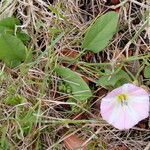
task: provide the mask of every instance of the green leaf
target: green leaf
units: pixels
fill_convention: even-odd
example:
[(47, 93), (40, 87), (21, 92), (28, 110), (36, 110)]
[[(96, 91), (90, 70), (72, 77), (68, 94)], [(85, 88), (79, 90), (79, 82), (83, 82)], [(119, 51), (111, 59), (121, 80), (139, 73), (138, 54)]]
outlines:
[(25, 60), (26, 56), (26, 49), (24, 45), (21, 41), (21, 40), (14, 36), (9, 34), (0, 34), (0, 60), (2, 60), (8, 65), (11, 67), (15, 67), (22, 63)]
[(85, 35), (85, 39), (84, 39), (82, 47), (86, 49), (86, 50), (90, 50), (94, 52), (95, 53), (97, 53), (101, 51), (108, 45), (110, 40), (111, 40), (117, 29), (118, 20), (119, 16), (118, 13), (114, 12), (115, 11), (111, 11), (107, 13), (98, 18), (95, 22), (89, 29), (87, 33)]
[(0, 33), (8, 33), (13, 35), (14, 33), (14, 31), (13, 30), (9, 28), (4, 26), (0, 26)]
[(7, 126), (2, 126), (0, 130), (2, 133), (1, 132), (0, 145), (0, 149), (3, 150), (10, 150), (9, 141), (8, 143), (7, 134), (7, 129), (8, 131)]
[[(7, 33), (13, 35), (14, 35), (15, 26), (18, 25), (20, 25), (20, 21), (16, 18), (12, 17), (7, 17), (9, 18), (5, 18), (1, 20), (0, 21), (0, 33)], [(23, 32), (19, 29), (20, 30), (17, 30), (16, 34), (19, 39), (23, 42), (26, 43), (30, 40), (30, 36), (27, 34)]]
[(5, 99), (5, 103), (8, 105), (14, 106), (22, 103), (26, 102), (26, 99), (23, 97), (19, 95), (15, 96), (12, 96)]
[(101, 78), (97, 81), (97, 85), (99, 85), (106, 88), (111, 87), (118, 87), (125, 83), (130, 82), (131, 80), (130, 76), (124, 71), (123, 70), (119, 70), (119, 71), (112, 75), (110, 75), (99, 77)]
[(16, 18), (12, 17), (8, 17), (6, 18), (5, 18), (1, 20), (0, 21), (0, 26), (6, 27), (10, 29), (13, 29), (14, 31), (15, 25), (20, 25), (20, 21)]
[(71, 70), (70, 69), (59, 66), (60, 67), (57, 67), (55, 71), (59, 74), (58, 75), (62, 77), (67, 84), (71, 87), (72, 91), (73, 97), (78, 100), (84, 101), (86, 100), (92, 96), (91, 90), (90, 89), (86, 83), (78, 74)]
[(27, 134), (31, 133), (32, 129), (33, 126), (36, 121), (36, 116), (33, 114), (36, 114), (35, 110), (31, 108), (27, 111), (22, 112), (22, 113), (18, 118), (18, 120), (21, 126), (22, 131), (23, 131), (24, 136), (29, 135)]
[(149, 65), (145, 67), (144, 72), (144, 77), (146, 78), (150, 78), (150, 65)]
[(18, 38), (24, 43), (25, 43), (29, 42), (31, 38), (30, 37), (29, 35), (23, 32), (18, 32), (16, 33)]

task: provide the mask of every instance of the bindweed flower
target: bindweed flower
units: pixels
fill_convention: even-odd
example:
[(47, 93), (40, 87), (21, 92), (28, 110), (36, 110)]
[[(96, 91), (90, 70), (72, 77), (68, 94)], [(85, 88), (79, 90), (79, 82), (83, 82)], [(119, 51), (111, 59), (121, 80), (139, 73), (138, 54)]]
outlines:
[(109, 93), (102, 99), (100, 108), (102, 117), (105, 120), (116, 128), (121, 130), (133, 128), (132, 127), (135, 125), (140, 121), (148, 117), (149, 115), (149, 95), (144, 89), (134, 85), (135, 84), (127, 83), (129, 84), (124, 84), (124, 85), (120, 87), (115, 89)]

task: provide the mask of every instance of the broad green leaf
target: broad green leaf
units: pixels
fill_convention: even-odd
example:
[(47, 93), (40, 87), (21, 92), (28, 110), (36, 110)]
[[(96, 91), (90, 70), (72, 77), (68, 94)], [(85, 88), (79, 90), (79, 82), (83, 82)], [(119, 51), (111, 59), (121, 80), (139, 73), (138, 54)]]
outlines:
[(12, 17), (9, 17), (5, 18), (1, 20), (0, 21), (0, 26), (6, 27), (10, 29), (14, 29), (15, 27), (15, 25), (20, 25), (20, 21), (16, 18)]
[(105, 76), (99, 77), (101, 78), (97, 81), (97, 85), (99, 85), (106, 88), (109, 87), (115, 87), (113, 86), (117, 87), (120, 86), (125, 83), (132, 81), (131, 80), (130, 76), (124, 71), (123, 70), (119, 70), (118, 72), (110, 76), (111, 75), (107, 76)]
[(18, 38), (23, 42), (25, 43), (29, 42), (31, 38), (30, 37), (29, 35), (23, 32), (18, 32), (16, 33)]
[(119, 16), (118, 13), (114, 12), (115, 11), (111, 11), (107, 13), (98, 18), (95, 22), (89, 29), (85, 35), (85, 39), (84, 39), (82, 47), (86, 49), (86, 50), (90, 50), (94, 52), (95, 53), (97, 53), (103, 50), (109, 43), (115, 33), (117, 29), (118, 20)]
[[(9, 18), (5, 18), (1, 20), (0, 21), (0, 33), (7, 33), (13, 35), (14, 35), (15, 30), (15, 26), (18, 25), (20, 25), (20, 23), (19, 19), (12, 17), (7, 17)], [(25, 43), (29, 41), (30, 40), (30, 36), (23, 32), (22, 33), (20, 29), (18, 30), (17, 30), (16, 34), (19, 39)]]
[(0, 60), (2, 60), (8, 65), (11, 67), (15, 67), (22, 63), (25, 60), (26, 56), (26, 49), (24, 45), (21, 40), (14, 36), (9, 34), (0, 34)]
[(87, 84), (86, 83), (78, 74), (71, 70), (70, 69), (59, 66), (58, 66), (55, 71), (56, 71), (58, 75), (62, 77), (65, 82), (70, 86), (72, 90), (72, 94), (75, 99), (79, 100), (84, 101), (91, 97), (92, 95), (91, 91)]
[(149, 65), (145, 67), (144, 72), (144, 77), (146, 78), (150, 78), (150, 65)]
[(14, 33), (13, 29), (7, 28), (9, 27), (1, 26), (0, 27), (0, 34), (3, 33), (8, 33), (13, 35)]

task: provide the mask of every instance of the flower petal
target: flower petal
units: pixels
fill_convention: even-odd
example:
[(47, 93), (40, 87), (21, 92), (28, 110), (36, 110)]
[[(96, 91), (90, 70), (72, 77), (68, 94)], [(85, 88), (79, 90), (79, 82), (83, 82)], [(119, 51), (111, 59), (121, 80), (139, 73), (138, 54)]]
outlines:
[(129, 102), (130, 107), (132, 107), (132, 108), (138, 115), (140, 119), (139, 121), (148, 117), (149, 115), (149, 106), (150, 108), (149, 103), (149, 96), (147, 95), (148, 96), (143, 96), (139, 97), (141, 96), (137, 97), (138, 96), (134, 97), (130, 97)]
[[(124, 84), (124, 85), (114, 90), (107, 94), (107, 96), (102, 99), (100, 108), (101, 110), (101, 114), (104, 120), (111, 124), (115, 127), (121, 130), (126, 129), (130, 129), (140, 121), (145, 118), (148, 117), (149, 113), (149, 94), (143, 89), (133, 84), (129, 83), (128, 84)], [(117, 97), (121, 94), (126, 94), (128, 98), (123, 101), (118, 101), (118, 99)]]
[(140, 96), (144, 95), (148, 95), (148, 93), (142, 88), (130, 83), (126, 83), (128, 84), (124, 84), (122, 87), (122, 92), (126, 93), (130, 93), (128, 94), (135, 96), (141, 95)]
[(101, 103), (101, 108), (100, 106), (101, 112), (101, 114), (104, 119), (105, 120), (111, 122), (109, 120), (113, 113), (113, 112), (117, 110), (115, 107), (114, 101), (112, 100), (111, 102), (105, 101), (103, 100)]
[(133, 128), (132, 127), (137, 124), (139, 119), (137, 115), (134, 111), (135, 110), (133, 110), (127, 106), (124, 106), (121, 111), (121, 108), (119, 112), (118, 114), (119, 114), (117, 119), (113, 121), (115, 122), (112, 123), (113, 126), (121, 130)]

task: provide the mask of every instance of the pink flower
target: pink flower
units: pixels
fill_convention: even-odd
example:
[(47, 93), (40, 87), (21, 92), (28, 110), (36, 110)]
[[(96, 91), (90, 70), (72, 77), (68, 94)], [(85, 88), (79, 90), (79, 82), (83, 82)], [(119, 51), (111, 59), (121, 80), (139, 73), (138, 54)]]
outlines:
[(101, 114), (104, 120), (106, 120), (108, 123), (121, 130), (133, 128), (132, 127), (135, 125), (140, 121), (148, 117), (149, 115), (149, 95), (144, 89), (129, 83), (128, 84), (124, 84), (124, 85), (120, 87), (115, 89), (102, 99), (100, 108), (101, 110)]

